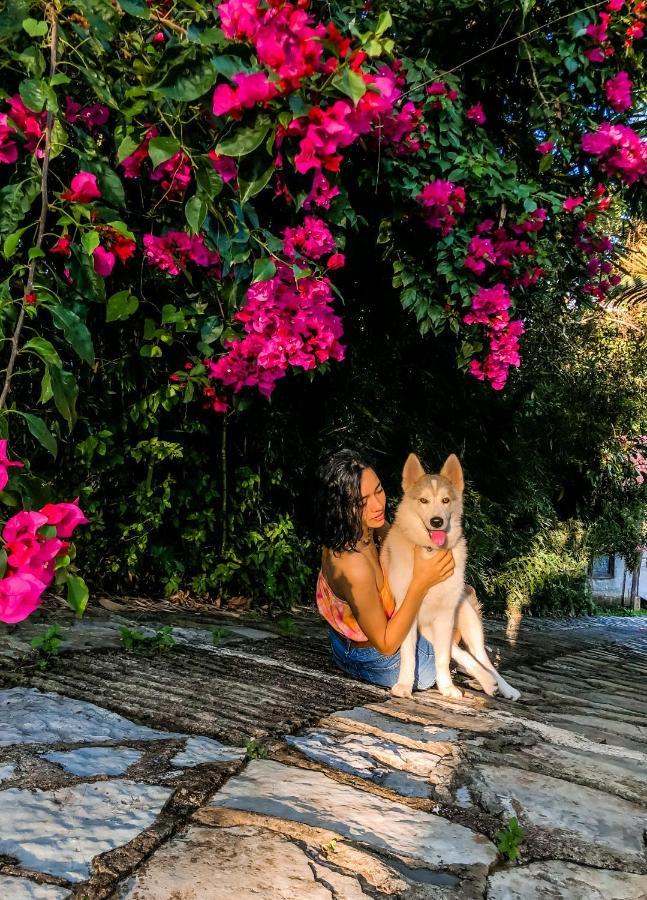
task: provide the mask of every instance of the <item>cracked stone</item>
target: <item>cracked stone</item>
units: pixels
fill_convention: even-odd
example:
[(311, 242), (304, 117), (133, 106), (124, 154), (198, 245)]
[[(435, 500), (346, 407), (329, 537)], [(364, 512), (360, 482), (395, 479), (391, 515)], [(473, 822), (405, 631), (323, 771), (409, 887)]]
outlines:
[(344, 837), (380, 850), (421, 861), (431, 867), (490, 865), (498, 854), (489, 840), (447, 820), (335, 781), (320, 772), (290, 767), (270, 760), (253, 760), (242, 774), (229, 780), (208, 806), (246, 810), (287, 819), (330, 830)]
[(154, 822), (172, 791), (168, 788), (125, 780), (80, 784), (52, 791), (11, 789), (0, 791), (0, 852), (17, 858), (24, 867), (76, 882), (85, 880), (90, 874), (90, 862), (98, 854), (126, 844)]
[(185, 736), (177, 733), (165, 732), (138, 725), (117, 714), (90, 703), (65, 697), (54, 692), (41, 692), (32, 688), (13, 688), (0, 692), (0, 746), (37, 743), (47, 744), (62, 743), (77, 743), (81, 734), (84, 743), (107, 741), (146, 740)]
[(120, 887), (117, 894), (118, 900), (168, 900), (173, 897), (189, 900), (243, 900), (261, 897), (265, 900), (289, 900), (306, 897), (310, 900), (333, 900), (333, 883), (344, 884), (346, 891), (338, 896), (354, 900), (365, 897), (356, 879), (329, 871), (322, 866), (314, 866), (302, 849), (282, 835), (250, 826), (238, 826), (220, 829), (192, 826), (186, 833), (175, 836), (142, 867), (137, 874)]
[(133, 749), (114, 747), (84, 747), (69, 751), (52, 751), (42, 755), (46, 759), (60, 765), (68, 772), (80, 776), (93, 776), (98, 775), (117, 776), (126, 772), (129, 767), (142, 758), (143, 752)]
[(368, 733), (375, 734), (382, 738), (397, 742), (407, 741), (410, 746), (415, 746), (433, 753), (442, 754), (446, 751), (439, 744), (457, 741), (458, 733), (455, 729), (404, 721), (367, 707), (358, 707), (333, 713), (329, 718), (330, 724), (342, 723), (355, 729), (359, 726)]
[(487, 896), (488, 900), (570, 900), (643, 900), (647, 895), (647, 876), (628, 874), (621, 872), (587, 867), (560, 861), (536, 862), (516, 869), (498, 871), (489, 878)]
[(225, 745), (213, 739), (202, 736), (195, 737), (191, 736), (186, 742), (185, 749), (176, 754), (171, 761), (174, 766), (185, 767), (190, 767), (209, 762), (225, 762), (238, 760), (244, 758), (245, 754), (244, 748)]
[(644, 863), (643, 831), (647, 826), (647, 811), (637, 805), (595, 789), (571, 783), (561, 779), (526, 771), (508, 766), (478, 765), (476, 773), (481, 802), (494, 813), (511, 802), (518, 811), (523, 822), (551, 831), (569, 832), (580, 839), (606, 848), (623, 856), (629, 854), (638, 855)]
[(12, 778), (16, 768), (16, 763), (10, 763), (8, 764), (0, 765), (0, 783), (9, 779)]
[(427, 779), (442, 760), (439, 756), (410, 749), (370, 734), (351, 734), (329, 730), (312, 729), (299, 736), (286, 736), (286, 742), (311, 758), (348, 773), (353, 774), (395, 791), (403, 796), (420, 797), (429, 797), (432, 793)]
[(16, 876), (0, 876), (0, 896), (6, 900), (64, 900), (71, 896), (68, 889), (46, 884), (39, 884), (28, 879)]

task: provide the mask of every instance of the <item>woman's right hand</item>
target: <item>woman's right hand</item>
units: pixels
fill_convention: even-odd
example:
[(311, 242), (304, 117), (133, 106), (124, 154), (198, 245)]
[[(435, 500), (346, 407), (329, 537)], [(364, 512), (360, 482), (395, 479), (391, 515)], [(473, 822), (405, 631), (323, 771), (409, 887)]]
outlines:
[(435, 585), (447, 579), (453, 574), (455, 565), (451, 550), (441, 550), (432, 554), (431, 556), (427, 556), (424, 548), (416, 546), (414, 550), (414, 556), (413, 581), (423, 593)]

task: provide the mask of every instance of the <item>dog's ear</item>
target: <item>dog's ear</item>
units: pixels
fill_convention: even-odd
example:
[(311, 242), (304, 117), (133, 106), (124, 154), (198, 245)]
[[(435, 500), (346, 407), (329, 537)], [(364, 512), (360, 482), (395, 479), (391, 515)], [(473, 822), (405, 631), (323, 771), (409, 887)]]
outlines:
[(464, 489), (464, 482), (463, 471), (459, 459), (455, 454), (451, 454), (445, 462), (441, 470), (440, 475), (448, 479), (459, 493), (462, 493)]
[(412, 452), (408, 457), (405, 463), (402, 475), (402, 487), (405, 492), (417, 481), (426, 474), (417, 456)]

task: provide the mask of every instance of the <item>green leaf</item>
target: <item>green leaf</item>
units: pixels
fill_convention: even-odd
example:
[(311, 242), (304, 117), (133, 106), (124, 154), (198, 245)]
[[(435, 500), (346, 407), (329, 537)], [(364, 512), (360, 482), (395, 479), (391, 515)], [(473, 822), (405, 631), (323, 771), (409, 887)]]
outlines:
[(46, 35), (48, 31), (48, 25), (46, 21), (42, 20), (38, 21), (32, 18), (25, 18), (22, 23), (23, 28), (30, 37), (41, 37)]
[(165, 98), (183, 102), (197, 100), (213, 87), (218, 77), (218, 71), (212, 60), (202, 59), (174, 67), (165, 78), (163, 84), (156, 85), (155, 89)]
[(49, 307), (54, 324), (58, 329), (63, 331), (65, 338), (79, 356), (90, 365), (94, 364), (94, 351), (91, 334), (86, 326), (73, 311), (59, 305)]
[(275, 170), (274, 163), (268, 167), (268, 169), (258, 178), (251, 182), (246, 182), (239, 178), (238, 182), (239, 186), (241, 205), (245, 203), (250, 199), (258, 194), (268, 183)]
[(150, 9), (143, 3), (136, 2), (136, 0), (119, 0), (119, 6), (127, 13), (133, 16), (144, 19), (150, 19), (151, 15)]
[(548, 153), (543, 156), (540, 162), (539, 167), (539, 172), (541, 173), (545, 172), (552, 167), (554, 160), (552, 153)]
[(162, 350), (160, 346), (156, 345), (143, 345), (140, 349), (140, 356), (147, 358), (157, 358), (162, 356)]
[(222, 191), (223, 185), (222, 179), (207, 160), (205, 165), (201, 165), (196, 172), (196, 179), (198, 187), (202, 193), (210, 199), (214, 199)]
[(8, 259), (15, 253), (22, 234), (26, 231), (29, 226), (24, 226), (11, 234), (4, 240), (3, 252), (6, 259)]
[(35, 79), (28, 79), (21, 82), (19, 86), (20, 95), (26, 106), (30, 109), (36, 112), (42, 111), (49, 95), (49, 90), (48, 86), (43, 80)]
[(149, 143), (149, 153), (153, 167), (155, 168), (165, 162), (176, 154), (180, 149), (180, 143), (175, 138), (167, 137), (161, 137), (157, 138), (152, 138)]
[(83, 578), (77, 575), (67, 574), (67, 601), (68, 605), (75, 613), (78, 619), (82, 617), (87, 605), (89, 597), (89, 590)]
[(268, 118), (264, 116), (260, 116), (253, 127), (243, 128), (237, 128), (232, 136), (224, 139), (218, 143), (215, 149), (217, 154), (235, 157), (246, 155), (256, 149), (263, 142), (270, 128), (270, 122)]
[(359, 99), (366, 93), (367, 87), (361, 75), (348, 69), (344, 69), (341, 75), (336, 76), (333, 80), (333, 85), (344, 94), (352, 99), (356, 106)]
[(228, 43), (221, 29), (214, 27), (210, 27), (199, 33), (199, 37), (198, 39), (200, 43), (206, 46), (211, 45), (222, 47), (226, 46)]
[(274, 276), (276, 272), (276, 266), (272, 259), (264, 257), (255, 260), (253, 268), (253, 275), (252, 282), (264, 281), (268, 280)]
[(231, 78), (233, 75), (249, 71), (249, 66), (239, 57), (228, 55), (220, 55), (211, 59), (211, 64), (216, 71), (227, 78)]
[(7, 553), (3, 547), (0, 551), (0, 578), (4, 577), (6, 571), (7, 561)]
[(90, 231), (85, 231), (81, 239), (81, 243), (85, 251), (88, 255), (92, 255), (93, 251), (99, 246), (100, 240), (98, 232), (94, 229)]
[(0, 190), (0, 208), (2, 212), (0, 219), (0, 235), (6, 235), (12, 233), (22, 221), (32, 205), (36, 197), (40, 195), (40, 182), (32, 177), (16, 183), (7, 185)]
[(46, 366), (41, 383), (41, 394), (38, 401), (41, 405), (48, 402), (53, 397), (53, 393), (51, 385), (51, 379), (49, 370)]
[(120, 163), (127, 157), (133, 154), (140, 145), (132, 139), (134, 138), (127, 136), (123, 138), (118, 147), (116, 156), (117, 158), (117, 162)]
[(59, 412), (67, 422), (69, 430), (72, 431), (77, 419), (76, 408), (76, 402), (78, 395), (78, 386), (75, 378), (73, 374), (65, 371), (60, 368), (51, 366), (49, 368), (51, 384), (55, 404)]
[(205, 201), (198, 193), (189, 199), (185, 206), (185, 218), (190, 227), (192, 234), (198, 234), (207, 214), (207, 206)]
[(137, 309), (139, 305), (139, 299), (132, 295), (129, 290), (124, 290), (114, 294), (108, 299), (107, 304), (106, 322), (122, 320), (129, 318)]
[(391, 14), (387, 11), (380, 14), (375, 32), (376, 36), (380, 36), (387, 30), (392, 27), (392, 19)]
[(16, 412), (24, 418), (30, 432), (49, 453), (55, 458), (57, 454), (57, 443), (55, 437), (52, 435), (43, 419), (32, 414), (23, 412), (16, 410)]
[(62, 362), (58, 353), (51, 342), (42, 337), (37, 336), (26, 342), (23, 346), (21, 352), (26, 352), (30, 351), (35, 353), (47, 364), (62, 368)]

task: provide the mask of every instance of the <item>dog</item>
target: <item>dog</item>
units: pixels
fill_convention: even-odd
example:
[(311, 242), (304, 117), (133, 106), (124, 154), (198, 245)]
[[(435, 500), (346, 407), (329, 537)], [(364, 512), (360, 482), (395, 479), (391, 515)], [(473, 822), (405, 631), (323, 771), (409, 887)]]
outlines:
[[(480, 684), (485, 693), (491, 696), (498, 694), (509, 700), (518, 700), (520, 693), (505, 681), (492, 664), (486, 652), (480, 607), (473, 589), (465, 585), (467, 547), (462, 528), (464, 479), (461, 465), (456, 454), (449, 455), (438, 475), (426, 474), (417, 456), (411, 453), (403, 467), (402, 484), (404, 494), (381, 550), (381, 562), (398, 608), (402, 604), (412, 578), (415, 546), (421, 546), (430, 554), (446, 548), (452, 551), (455, 567), (452, 576), (431, 588), (424, 597), (416, 620), (400, 648), (401, 658), (398, 682), (391, 690), (395, 696), (410, 698), (414, 681), (417, 637), (418, 630), (432, 644), (436, 658), (437, 686), (442, 696), (457, 699), (463, 696), (461, 690), (453, 684), (450, 672), (450, 659), (454, 661)], [(459, 646), (461, 640), (467, 645), (467, 651)]]

